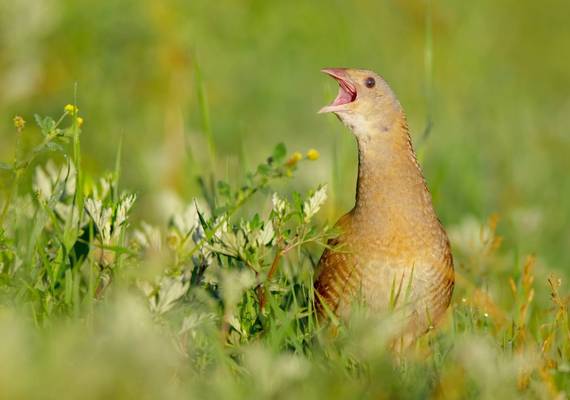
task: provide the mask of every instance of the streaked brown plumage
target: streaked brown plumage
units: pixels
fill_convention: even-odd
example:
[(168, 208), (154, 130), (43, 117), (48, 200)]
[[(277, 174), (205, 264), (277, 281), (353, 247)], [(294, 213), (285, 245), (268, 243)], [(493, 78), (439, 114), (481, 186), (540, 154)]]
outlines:
[(385, 312), (394, 307), (404, 312), (407, 320), (403, 335), (412, 340), (425, 332), (438, 321), (450, 303), (454, 282), (453, 262), (448, 238), (432, 206), (432, 200), (413, 150), (405, 115), (393, 92), (382, 78), (371, 71), (335, 68), (322, 70), (338, 81), (340, 87), (338, 96), (331, 105), (323, 108), (320, 112), (333, 112), (354, 134), (358, 142), (359, 165), (355, 207), (337, 222), (341, 235), (332, 241), (333, 248), (324, 252), (319, 263), (315, 288), (319, 296), (328, 308), (343, 319), (349, 316), (355, 301), (363, 301), (372, 312)]

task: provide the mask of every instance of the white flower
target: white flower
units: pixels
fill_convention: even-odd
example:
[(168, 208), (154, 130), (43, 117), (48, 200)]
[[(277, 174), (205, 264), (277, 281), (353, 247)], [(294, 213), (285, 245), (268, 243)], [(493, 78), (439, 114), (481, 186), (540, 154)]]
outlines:
[(215, 230), (214, 235), (214, 237), (218, 239), (222, 237), (224, 233), (228, 232), (229, 226), (228, 222), (228, 218), (226, 215), (222, 215), (222, 216), (217, 218), (214, 222), (213, 226)]
[(277, 215), (282, 216), (286, 211), (287, 205), (285, 201), (276, 193), (273, 193), (272, 200), (273, 206), (273, 210)]
[(43, 169), (40, 165), (36, 169), (33, 184), (34, 189), (38, 194), (41, 199), (46, 201), (50, 199), (57, 190), (62, 192), (61, 195), (73, 196), (75, 192), (76, 176), (76, 171), (73, 164), (70, 161), (66, 164), (58, 168), (52, 160), (49, 160)]
[(65, 221), (71, 221), (70, 225), (73, 226), (83, 225), (88, 221), (85, 215), (79, 222), (79, 210), (72, 204), (76, 186), (76, 170), (72, 162), (70, 161), (60, 167), (56, 166), (53, 160), (49, 160), (44, 167), (40, 166), (37, 167), (33, 179), (33, 187), (41, 201), (48, 203), (55, 210), (56, 214)]
[(215, 252), (227, 255), (233, 257), (240, 257), (245, 258), (244, 252), (246, 244), (246, 239), (243, 231), (239, 230), (236, 232), (229, 230), (221, 233), (218, 238), (217, 234), (214, 238), (215, 240), (214, 245), (208, 246), (209, 249)]
[(81, 226), (87, 223), (88, 219), (86, 215), (84, 214), (81, 215), (81, 223), (79, 220), (79, 212), (77, 207), (73, 204), (67, 204), (60, 202), (54, 205), (54, 209), (61, 218), (66, 221), (71, 221), (71, 226)]
[(151, 295), (153, 295), (155, 288), (152, 284), (147, 281), (140, 280), (136, 280), (136, 284), (140, 290), (144, 293), (144, 295), (150, 298)]
[(90, 198), (85, 201), (85, 208), (87, 212), (95, 224), (97, 228), (102, 241), (104, 244), (108, 244), (111, 239), (112, 211), (110, 208), (103, 207), (101, 200), (95, 200)]
[(152, 311), (161, 314), (165, 313), (174, 307), (174, 306), (179, 299), (185, 295), (188, 290), (190, 283), (188, 282), (182, 282), (181, 280), (168, 277), (163, 277), (160, 282), (160, 287), (157, 295), (154, 295), (149, 299)]
[(136, 199), (136, 194), (125, 194), (120, 200), (116, 212), (115, 220), (114, 224), (116, 228), (122, 225), (126, 222), (128, 214), (134, 203)]
[(179, 231), (181, 235), (186, 236), (200, 225), (198, 204), (194, 201), (189, 205), (180, 213), (173, 216), (173, 224), (175, 228)]
[(239, 335), (246, 336), (246, 332), (245, 331), (242, 327), (240, 322), (238, 318), (237, 318), (233, 315), (228, 315), (225, 317), (225, 321), (235, 330), (241, 334)]
[(52, 192), (52, 183), (50, 178), (48, 174), (44, 170), (41, 166), (36, 167), (35, 175), (33, 185), (34, 189), (42, 200), (47, 200), (51, 198)]
[(318, 212), (320, 208), (327, 198), (327, 185), (322, 185), (304, 202), (303, 207), (304, 218), (305, 222), (309, 222), (314, 215)]
[(212, 313), (193, 313), (183, 319), (182, 326), (179, 332), (181, 334), (188, 332), (194, 334), (197, 329), (201, 326), (209, 322), (215, 321), (217, 318), (216, 314)]
[(148, 224), (142, 221), (141, 226), (142, 230), (134, 230), (134, 239), (141, 247), (154, 250), (155, 251), (160, 252), (162, 243), (161, 233), (159, 229)]
[(246, 221), (242, 219), (240, 222), (240, 227), (241, 231), (246, 235), (244, 236), (250, 236), (252, 230), (250, 221)]
[(95, 185), (93, 185), (93, 197), (96, 199), (102, 200), (106, 198), (110, 192), (111, 188), (111, 180), (112, 180), (111, 176), (106, 176), (108, 177), (102, 178), (99, 181), (99, 186)]
[(264, 226), (265, 227), (257, 232), (255, 240), (258, 246), (262, 246), (267, 245), (272, 241), (275, 234), (273, 227), (273, 225), (271, 221), (267, 222)]

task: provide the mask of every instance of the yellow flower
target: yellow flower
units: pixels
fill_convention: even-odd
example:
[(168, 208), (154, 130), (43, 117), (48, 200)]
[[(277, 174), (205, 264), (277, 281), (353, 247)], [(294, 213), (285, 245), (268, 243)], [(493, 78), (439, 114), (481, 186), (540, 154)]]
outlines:
[(75, 114), (78, 113), (79, 110), (75, 105), (71, 104), (67, 104), (64, 108), (65, 113), (71, 114)]
[(82, 117), (77, 117), (76, 120), (77, 126), (80, 127), (81, 127), (84, 121)]
[(15, 126), (18, 132), (20, 132), (22, 131), (24, 127), (26, 122), (21, 116), (18, 115), (13, 118), (14, 127)]
[(311, 149), (307, 152), (306, 156), (309, 160), (313, 161), (318, 159), (320, 157), (320, 153), (315, 149)]
[(303, 157), (301, 153), (299, 152), (294, 152), (287, 162), (286, 165), (291, 166), (293, 166), (297, 164)]

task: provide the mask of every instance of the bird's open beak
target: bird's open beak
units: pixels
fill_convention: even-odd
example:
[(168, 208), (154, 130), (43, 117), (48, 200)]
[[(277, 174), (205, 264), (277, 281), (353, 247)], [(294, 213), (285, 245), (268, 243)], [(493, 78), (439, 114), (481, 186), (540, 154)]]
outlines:
[(337, 96), (331, 104), (320, 109), (317, 113), (337, 112), (346, 109), (345, 105), (351, 103), (356, 100), (357, 96), (356, 88), (349, 76), (346, 68), (323, 68), (321, 71), (335, 79), (339, 85), (339, 91)]

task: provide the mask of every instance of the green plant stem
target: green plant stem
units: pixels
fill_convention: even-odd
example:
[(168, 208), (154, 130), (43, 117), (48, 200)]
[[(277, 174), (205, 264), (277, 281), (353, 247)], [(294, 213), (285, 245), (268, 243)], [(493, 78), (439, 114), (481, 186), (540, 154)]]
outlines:
[[(270, 268), (266, 278), (266, 282), (269, 282), (274, 274), (276, 273), (281, 258), (285, 253), (285, 251), (279, 248), (278, 249), (273, 260)], [(265, 307), (266, 301), (266, 287), (262, 284), (258, 293), (259, 302), (261, 311), (263, 311)]]
[(17, 169), (15, 173), (14, 181), (10, 190), (8, 194), (0, 215), (0, 226), (3, 226), (4, 220), (10, 205), (15, 194), (17, 192), (19, 180), (21, 175), (21, 170)]
[(0, 226), (3, 226), (4, 220), (7, 213), (10, 205), (14, 196), (17, 192), (20, 178), (22, 173), (22, 169), (17, 167), (19, 163), (18, 161), (22, 139), (21, 138), (22, 133), (18, 131), (16, 142), (16, 146), (13, 163), (14, 179), (12, 186), (9, 191), (4, 205), (1, 212), (0, 217)]

